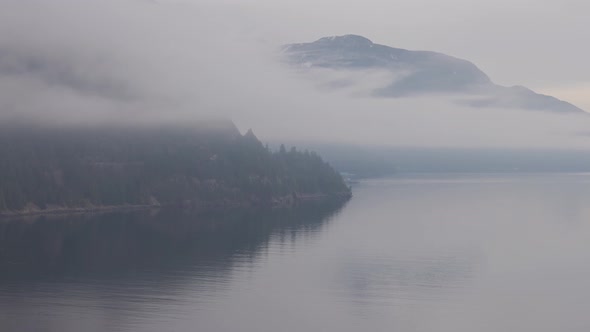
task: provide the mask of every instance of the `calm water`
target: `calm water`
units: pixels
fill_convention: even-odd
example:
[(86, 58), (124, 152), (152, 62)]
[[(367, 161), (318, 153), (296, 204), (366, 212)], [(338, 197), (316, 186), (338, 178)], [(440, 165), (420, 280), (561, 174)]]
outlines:
[(355, 198), (343, 206), (335, 203), (289, 211), (255, 210), (203, 214), (164, 211), (127, 214), (0, 222), (0, 331), (92, 332), (97, 331), (243, 331), (247, 332), (306, 331), (466, 331), (590, 331), (590, 174), (543, 175), (424, 175), (365, 181), (354, 187)]

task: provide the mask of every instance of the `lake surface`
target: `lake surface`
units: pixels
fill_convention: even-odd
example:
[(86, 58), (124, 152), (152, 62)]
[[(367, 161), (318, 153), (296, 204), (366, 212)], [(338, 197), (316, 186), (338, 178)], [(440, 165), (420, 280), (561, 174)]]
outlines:
[(411, 175), (364, 181), (354, 186), (354, 198), (346, 204), (313, 205), (294, 210), (238, 210), (222, 213), (196, 213), (177, 211), (148, 212), (78, 217), (0, 221), (0, 332), (41, 331), (62, 332), (127, 331), (243, 331), (247, 332), (306, 331), (453, 331), (590, 331), (590, 174), (562, 174), (438, 175)]

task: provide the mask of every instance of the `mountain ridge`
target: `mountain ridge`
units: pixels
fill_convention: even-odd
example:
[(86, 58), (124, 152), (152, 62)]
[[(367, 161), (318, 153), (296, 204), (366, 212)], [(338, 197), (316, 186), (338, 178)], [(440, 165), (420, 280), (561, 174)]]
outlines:
[(520, 86), (507, 87), (495, 84), (486, 73), (470, 61), (434, 51), (415, 51), (378, 44), (363, 36), (350, 34), (341, 36), (323, 37), (313, 42), (289, 44), (283, 46), (282, 51), (286, 61), (289, 65), (305, 69), (322, 68), (337, 70), (383, 70), (393, 73), (397, 73), (399, 77), (388, 84), (371, 91), (373, 97), (396, 98), (434, 94), (458, 94), (469, 96), (458, 101), (459, 104), (475, 107), (519, 108), (529, 110), (549, 111), (564, 113), (585, 113), (585, 111), (570, 103), (547, 95), (539, 94), (530, 89)]

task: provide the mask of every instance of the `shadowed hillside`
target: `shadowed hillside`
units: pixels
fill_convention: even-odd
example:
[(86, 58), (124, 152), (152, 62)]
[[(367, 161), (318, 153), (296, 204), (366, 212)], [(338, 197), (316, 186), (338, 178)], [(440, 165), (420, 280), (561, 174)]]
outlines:
[(215, 127), (139, 127), (44, 128), (23, 127), (3, 128), (0, 133), (0, 153), (3, 157), (0, 163), (0, 212), (5, 214), (51, 212), (168, 205), (197, 207), (258, 205), (289, 205), (301, 199), (313, 199), (325, 196), (350, 196), (350, 191), (338, 174), (315, 153), (293, 149), (272, 152), (261, 143), (251, 131), (243, 135), (229, 122)]

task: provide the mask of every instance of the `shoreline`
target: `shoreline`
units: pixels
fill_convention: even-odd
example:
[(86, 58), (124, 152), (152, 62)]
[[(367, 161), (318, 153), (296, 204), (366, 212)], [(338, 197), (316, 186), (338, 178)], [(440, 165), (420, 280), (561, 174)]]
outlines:
[(14, 211), (0, 212), (0, 221), (5, 220), (32, 217), (55, 216), (79, 215), (118, 212), (127, 212), (151, 210), (158, 210), (164, 208), (176, 207), (180, 209), (202, 209), (206, 210), (244, 208), (251, 207), (264, 206), (272, 208), (290, 208), (302, 203), (313, 202), (317, 202), (329, 199), (348, 200), (352, 198), (352, 192), (341, 192), (332, 194), (298, 194), (272, 198), (270, 201), (262, 201), (256, 200), (246, 201), (223, 201), (211, 202), (187, 201), (177, 204), (153, 204), (131, 205), (100, 206), (86, 207), (64, 207), (44, 209), (32, 209), (20, 211)]

